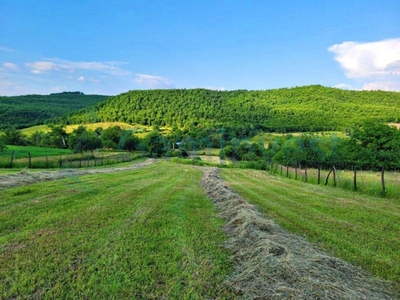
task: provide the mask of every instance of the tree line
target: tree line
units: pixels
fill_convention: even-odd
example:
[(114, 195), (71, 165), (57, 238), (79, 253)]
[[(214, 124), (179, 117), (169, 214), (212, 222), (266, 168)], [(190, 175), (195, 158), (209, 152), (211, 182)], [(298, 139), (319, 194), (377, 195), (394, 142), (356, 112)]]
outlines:
[(400, 118), (400, 94), (395, 92), (371, 91), (351, 91), (325, 87), (316, 85), (292, 88), (288, 88), (260, 91), (239, 90), (235, 91), (215, 91), (203, 89), (141, 90), (130, 91), (110, 98), (65, 117), (60, 117), (61, 121), (70, 124), (101, 122), (114, 122), (114, 121), (152, 126), (163, 126), (183, 128), (229, 128), (238, 132), (237, 137), (244, 136), (250, 136), (254, 131), (261, 130), (267, 132), (305, 132), (341, 130), (354, 126), (361, 121), (371, 119), (383, 122), (398, 122)]

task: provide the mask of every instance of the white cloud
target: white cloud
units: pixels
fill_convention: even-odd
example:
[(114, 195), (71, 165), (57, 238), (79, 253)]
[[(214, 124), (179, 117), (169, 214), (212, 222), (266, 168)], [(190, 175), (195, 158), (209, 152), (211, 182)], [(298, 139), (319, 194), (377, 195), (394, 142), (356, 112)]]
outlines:
[(167, 88), (172, 86), (169, 80), (165, 78), (157, 76), (150, 75), (144, 74), (135, 74), (136, 78), (134, 80), (135, 83), (141, 85), (153, 88)]
[(350, 90), (355, 89), (354, 87), (349, 84), (341, 83), (342, 84), (338, 84), (333, 87), (341, 89)]
[(3, 67), (7, 68), (7, 69), (15, 71), (19, 71), (19, 66), (13, 63), (9, 62), (4, 62), (3, 65)]
[(350, 41), (333, 45), (327, 49), (335, 54), (335, 58), (346, 72), (346, 76), (350, 78), (367, 78), (385, 76), (396, 76), (400, 75), (400, 38), (394, 38), (375, 42), (363, 43), (354, 42)]
[(116, 76), (125, 76), (133, 74), (128, 71), (122, 69), (117, 66), (124, 62), (76, 62), (51, 58), (31, 63), (27, 63), (26, 66), (30, 68), (32, 73), (36, 74), (40, 74), (45, 72), (58, 71), (76, 72), (77, 70), (96, 71)]
[(388, 81), (384, 82), (372, 82), (364, 84), (362, 88), (364, 90), (373, 90), (392, 91), (400, 91), (400, 82), (395, 82)]
[(80, 81), (85, 81), (85, 78), (82, 76), (81, 76), (77, 79)]
[(26, 66), (31, 69), (31, 73), (35, 74), (39, 74), (55, 70), (59, 70), (59, 69), (53, 62), (45, 61), (37, 61), (39, 62), (30, 63), (26, 63)]
[(335, 54), (335, 59), (344, 70), (347, 77), (356, 81), (358, 86), (365, 90), (373, 90), (400, 91), (400, 38), (393, 38), (374, 42), (362, 43), (350, 41), (332, 45), (327, 50)]
[(204, 88), (206, 89), (220, 91), (224, 91), (228, 90), (224, 87), (218, 87), (208, 86)]

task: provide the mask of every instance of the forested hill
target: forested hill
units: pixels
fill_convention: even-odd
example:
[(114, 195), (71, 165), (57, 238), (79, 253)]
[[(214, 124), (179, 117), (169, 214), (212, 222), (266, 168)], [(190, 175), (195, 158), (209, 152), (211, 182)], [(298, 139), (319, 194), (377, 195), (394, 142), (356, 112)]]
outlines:
[(203, 89), (143, 90), (131, 91), (108, 99), (90, 108), (84, 109), (73, 115), (69, 116), (67, 122), (72, 123), (116, 121), (148, 125), (171, 126), (183, 127), (192, 125), (254, 128), (275, 131), (287, 131), (341, 130), (365, 119), (375, 118), (387, 122), (396, 122), (400, 120), (400, 93), (394, 92), (372, 91), (352, 91), (320, 86), (303, 86), (305, 87), (288, 88), (260, 91), (237, 90), (233, 91), (216, 91)]
[(48, 95), (36, 95), (14, 96), (0, 96), (0, 129), (10, 128), (11, 127), (22, 128), (45, 123), (50, 119), (74, 112), (84, 107), (92, 106), (94, 104), (107, 98), (109, 96), (93, 95), (86, 95), (80, 92), (64, 92), (62, 93), (56, 93)]

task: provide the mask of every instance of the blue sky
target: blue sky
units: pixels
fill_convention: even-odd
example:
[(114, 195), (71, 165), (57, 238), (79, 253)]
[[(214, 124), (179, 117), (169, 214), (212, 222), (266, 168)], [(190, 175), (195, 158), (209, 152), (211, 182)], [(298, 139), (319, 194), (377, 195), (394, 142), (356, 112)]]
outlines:
[(134, 0), (128, 1), (76, 0), (0, 0), (0, 95), (45, 94), (64, 91), (81, 91), (87, 94), (100, 94), (113, 95), (136, 89), (171, 88), (203, 88), (227, 90), (241, 89), (260, 90), (316, 84), (351, 89), (365, 89), (400, 90), (400, 0), (324, 1), (303, 0), (291, 1), (234, 1), (215, 0), (191, 1)]

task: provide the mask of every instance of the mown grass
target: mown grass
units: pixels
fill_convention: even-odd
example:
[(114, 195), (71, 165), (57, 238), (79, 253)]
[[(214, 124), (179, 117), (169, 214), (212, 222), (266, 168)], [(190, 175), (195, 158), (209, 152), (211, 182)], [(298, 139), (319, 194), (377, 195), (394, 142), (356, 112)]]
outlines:
[(222, 283), (231, 271), (228, 254), (221, 246), (225, 236), (221, 229), (222, 221), (216, 215), (212, 204), (198, 184), (202, 173), (192, 167), (166, 163), (155, 163), (148, 167), (133, 171), (77, 177), (5, 190), (0, 195), (0, 298), (89, 299), (149, 299), (162, 298), (179, 299), (232, 298), (231, 294)]
[(271, 217), (288, 230), (304, 236), (310, 241), (318, 244), (332, 254), (359, 266), (384, 279), (400, 282), (400, 241), (399, 237), (400, 229), (400, 200), (366, 196), (335, 188), (312, 185), (271, 175), (263, 171), (228, 169), (223, 169), (222, 172), (224, 180), (245, 198), (259, 207), (262, 212)]

